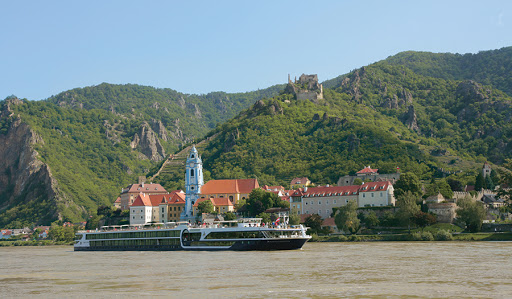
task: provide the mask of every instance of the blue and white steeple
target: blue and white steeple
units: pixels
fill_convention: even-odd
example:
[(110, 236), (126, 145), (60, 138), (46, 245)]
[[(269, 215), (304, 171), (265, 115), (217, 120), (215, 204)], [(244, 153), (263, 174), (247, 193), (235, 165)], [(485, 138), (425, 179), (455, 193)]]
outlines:
[(201, 191), (201, 187), (204, 185), (202, 163), (201, 157), (199, 155), (194, 145), (186, 161), (185, 189), (186, 197), (186, 201), (185, 208), (182, 214), (182, 219), (190, 219), (192, 216), (192, 207), (199, 197)]

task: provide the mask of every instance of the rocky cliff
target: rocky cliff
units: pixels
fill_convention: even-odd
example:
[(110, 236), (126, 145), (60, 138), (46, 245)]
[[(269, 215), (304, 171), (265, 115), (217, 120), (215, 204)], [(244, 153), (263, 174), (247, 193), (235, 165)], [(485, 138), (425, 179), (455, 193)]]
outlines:
[(33, 147), (38, 144), (44, 144), (44, 140), (16, 115), (13, 114), (11, 107), (15, 105), (23, 105), (22, 101), (16, 98), (7, 99), (3, 106), (0, 116), (4, 125), (3, 132), (0, 136), (0, 158), (0, 204), (0, 226), (18, 226), (27, 223), (47, 224), (56, 219), (63, 219), (57, 206), (65, 207), (73, 206), (77, 208), (73, 203), (67, 200), (58, 187), (57, 181), (53, 177), (49, 166), (41, 161), (37, 152)]

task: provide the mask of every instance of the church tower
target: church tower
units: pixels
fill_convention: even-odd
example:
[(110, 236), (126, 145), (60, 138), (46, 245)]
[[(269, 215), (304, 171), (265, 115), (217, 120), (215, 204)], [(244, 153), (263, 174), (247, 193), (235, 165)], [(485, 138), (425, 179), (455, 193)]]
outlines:
[(201, 191), (201, 187), (204, 185), (202, 163), (201, 157), (199, 155), (194, 145), (186, 161), (185, 188), (186, 197), (186, 201), (185, 208), (181, 216), (182, 219), (185, 220), (192, 218), (192, 207), (199, 197)]

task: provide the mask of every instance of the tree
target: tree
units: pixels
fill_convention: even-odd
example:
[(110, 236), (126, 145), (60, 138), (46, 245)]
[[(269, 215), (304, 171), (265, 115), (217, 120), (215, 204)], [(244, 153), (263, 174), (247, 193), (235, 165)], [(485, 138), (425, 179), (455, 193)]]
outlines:
[(261, 213), (257, 215), (256, 214), (256, 218), (262, 218), (262, 223), (269, 224), (271, 221), (270, 214), (262, 212), (263, 213)]
[(246, 201), (246, 207), (250, 215), (256, 215), (261, 213), (270, 208), (275, 207), (276, 204), (284, 206), (287, 204), (282, 203), (277, 194), (270, 192), (265, 191), (261, 189), (253, 189), (249, 195), (249, 197)]
[(436, 195), (440, 192), (446, 199), (450, 199), (453, 198), (453, 192), (449, 184), (443, 179), (438, 181), (433, 180), (429, 186), (427, 188), (426, 195), (429, 196)]
[[(505, 163), (503, 165), (503, 169), (499, 170), (500, 186), (498, 190), (497, 194), (499, 197), (507, 200), (507, 206), (508, 210), (510, 210), (512, 206), (512, 188), (506, 188), (508, 185), (508, 187), (512, 186), (512, 159), (507, 159)], [(491, 174), (492, 176), (492, 171)]]
[(323, 220), (318, 214), (312, 214), (306, 218), (304, 223), (306, 227), (308, 227), (311, 232), (313, 233), (317, 233), (321, 232), (322, 228)]
[(289, 224), (292, 225), (299, 225), (300, 223), (300, 216), (298, 215), (299, 214), (293, 213), (289, 215)]
[(464, 187), (461, 181), (455, 179), (449, 178), (448, 177), (447, 181), (452, 191), (464, 191), (463, 189)]
[(112, 212), (111, 207), (103, 205), (102, 205), (97, 208), (97, 215), (102, 215), (106, 217), (111, 217)]
[(354, 235), (360, 228), (360, 221), (357, 216), (357, 203), (354, 201), (349, 201), (346, 205), (339, 208), (338, 209), (335, 216), (335, 223), (338, 229), (342, 230), (345, 232), (349, 232)]
[(234, 213), (230, 212), (226, 212), (224, 216), (224, 220), (228, 220), (226, 221), (232, 220), (236, 220), (236, 215)]
[(355, 178), (353, 181), (353, 185), (362, 185), (363, 182), (361, 178)]
[(371, 227), (378, 226), (380, 221), (375, 212), (376, 211), (370, 211), (364, 218), (364, 222), (365, 226), (369, 228)]
[(420, 207), (416, 203), (419, 197), (410, 191), (407, 191), (397, 199), (397, 205), (399, 209), (397, 213), (397, 217), (403, 225), (407, 225), (410, 233), (410, 230), (412, 221), (412, 217), (420, 211)]
[(475, 190), (477, 191), (481, 191), (484, 187), (485, 182), (484, 179), (483, 174), (480, 172), (479, 172), (475, 180)]
[(394, 188), (394, 193), (396, 198), (400, 197), (408, 191), (409, 191), (415, 196), (419, 198), (422, 194), (422, 188), (421, 183), (418, 178), (414, 173), (409, 172), (401, 174), (401, 175), (399, 180), (395, 183)]
[(427, 213), (420, 211), (413, 216), (413, 221), (415, 224), (423, 229), (425, 227), (436, 223), (437, 221), (436, 216), (430, 213)]
[(491, 176), (485, 176), (484, 183), (485, 181), (485, 188), (487, 189), (494, 190), (495, 186), (493, 180), (492, 182)]
[(463, 222), (468, 230), (472, 232), (476, 232), (480, 231), (484, 218), (485, 220), (486, 213), (482, 203), (478, 202), (474, 200), (469, 196), (467, 196), (458, 200), (457, 203), (458, 208), (457, 211), (457, 219)]
[(208, 199), (203, 201), (198, 204), (198, 209), (199, 213), (212, 213), (214, 212), (214, 208), (213, 204), (210, 199), (209, 201)]

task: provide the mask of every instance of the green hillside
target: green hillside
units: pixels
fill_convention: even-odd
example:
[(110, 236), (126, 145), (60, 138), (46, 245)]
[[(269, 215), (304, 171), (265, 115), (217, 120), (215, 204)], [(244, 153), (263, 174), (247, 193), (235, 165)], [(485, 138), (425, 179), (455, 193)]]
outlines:
[[(287, 187), (292, 177), (307, 176), (317, 184), (335, 184), (340, 176), (351, 173), (369, 165), (386, 174), (399, 170), (413, 172), (426, 181), (433, 177), (453, 176), (465, 183), (472, 182), (476, 170), (486, 160), (499, 165), (512, 156), (512, 80), (511, 73), (512, 47), (475, 54), (438, 54), (418, 52), (405, 52), (324, 82), (324, 99), (312, 101), (295, 99), (293, 95), (284, 93), (284, 84), (257, 91), (232, 94), (217, 92), (204, 95), (186, 95), (173, 90), (134, 85), (115, 85), (107, 84), (70, 90), (39, 102), (24, 101), (11, 107), (12, 113), (1, 112), (0, 134), (8, 134), (10, 125), (18, 116), (45, 141), (32, 144), (39, 154), (38, 158), (49, 165), (52, 174), (66, 199), (56, 208), (64, 220), (77, 221), (93, 213), (98, 205), (111, 203), (123, 187), (134, 182), (140, 174), (170, 189), (183, 188), (184, 173), (183, 162), (188, 153), (187, 146), (197, 143), (204, 162), (205, 178), (258, 178), (260, 184), (279, 184)], [(40, 215), (36, 206), (49, 206), (52, 200), (38, 197), (37, 201), (10, 198), (14, 188), (10, 183), (0, 187), (0, 207), (0, 228), (17, 219), (24, 219), (26, 225), (41, 220), (30, 215)], [(13, 169), (0, 169), (0, 180), (11, 183)]]
[[(276, 95), (285, 87), (277, 85), (260, 91), (232, 94), (217, 92), (204, 95), (187, 95), (168, 89), (158, 89), (146, 86), (130, 85), (115, 85), (103, 83), (101, 85), (70, 90), (43, 101), (24, 101), (19, 105), (12, 105), (13, 116), (9, 117), (5, 114), (2, 118), (2, 135), (7, 133), (11, 118), (19, 116), (23, 122), (28, 124), (44, 141), (33, 145), (41, 161), (48, 164), (64, 196), (72, 200), (74, 204), (63, 204), (58, 209), (64, 220), (74, 222), (85, 219), (90, 214), (95, 212), (98, 205), (110, 205), (116, 198), (123, 187), (137, 181), (137, 177), (146, 173), (169, 155), (190, 142), (201, 138), (218, 123), (230, 118), (259, 99)], [(17, 219), (25, 219), (26, 223), (39, 221), (37, 212), (29, 207), (37, 207), (39, 202), (54, 202), (49, 198), (13, 198), (13, 186), (1, 186), (0, 191), (2, 198), (0, 205), (0, 228)], [(0, 169), (1, 173), (9, 174), (11, 169)], [(4, 181), (13, 181), (7, 175)], [(86, 209), (77, 209), (75, 204)], [(20, 143), (20, 147), (29, 145)], [(23, 210), (17, 207), (23, 204)]]

